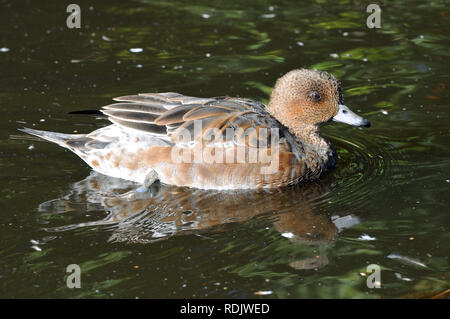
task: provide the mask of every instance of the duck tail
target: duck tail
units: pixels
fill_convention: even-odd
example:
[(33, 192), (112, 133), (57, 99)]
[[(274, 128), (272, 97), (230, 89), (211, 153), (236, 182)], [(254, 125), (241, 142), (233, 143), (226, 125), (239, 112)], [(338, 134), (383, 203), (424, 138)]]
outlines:
[(57, 144), (63, 147), (68, 148), (70, 147), (65, 143), (68, 141), (77, 138), (85, 136), (84, 134), (69, 134), (54, 132), (39, 130), (32, 129), (28, 128), (23, 128), (18, 130), (21, 131), (31, 135), (39, 137), (43, 139)]

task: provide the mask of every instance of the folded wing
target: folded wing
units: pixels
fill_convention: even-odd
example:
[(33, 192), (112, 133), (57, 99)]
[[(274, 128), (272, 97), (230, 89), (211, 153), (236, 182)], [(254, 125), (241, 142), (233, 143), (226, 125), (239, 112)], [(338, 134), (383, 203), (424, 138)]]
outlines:
[(270, 128), (274, 126), (264, 109), (263, 104), (247, 99), (226, 97), (204, 98), (185, 96), (178, 93), (169, 92), (167, 93), (145, 93), (114, 98), (115, 101), (119, 102), (102, 107), (101, 112), (106, 115), (111, 122), (121, 127), (167, 138), (176, 143), (202, 142), (218, 144), (223, 143), (243, 144), (254, 147), (261, 145), (270, 145), (271, 137)]

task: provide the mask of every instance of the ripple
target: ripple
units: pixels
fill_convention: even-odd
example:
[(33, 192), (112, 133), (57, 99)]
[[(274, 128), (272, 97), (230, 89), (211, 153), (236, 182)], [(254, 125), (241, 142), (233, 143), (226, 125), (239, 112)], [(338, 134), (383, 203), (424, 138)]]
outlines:
[(385, 137), (372, 136), (355, 131), (351, 138), (335, 136), (330, 136), (327, 138), (331, 141), (338, 153), (339, 158), (336, 169), (331, 172), (331, 176), (325, 178), (332, 178), (332, 184), (330, 192), (317, 199), (316, 204), (324, 205), (325, 207), (336, 206), (346, 206), (350, 205), (354, 208), (358, 209), (362, 208), (375, 193), (384, 190), (388, 185), (393, 186), (403, 184), (412, 173), (408, 168), (408, 162), (400, 149), (391, 145)]

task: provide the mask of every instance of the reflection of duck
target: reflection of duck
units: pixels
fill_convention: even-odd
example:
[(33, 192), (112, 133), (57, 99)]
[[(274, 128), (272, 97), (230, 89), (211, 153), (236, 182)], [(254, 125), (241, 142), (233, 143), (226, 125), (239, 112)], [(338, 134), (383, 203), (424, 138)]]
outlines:
[(332, 120), (358, 126), (369, 126), (369, 122), (349, 110), (343, 103), (340, 85), (334, 77), (324, 72), (302, 69), (289, 72), (277, 81), (268, 106), (249, 99), (224, 97), (216, 98), (202, 98), (190, 97), (175, 93), (152, 93), (119, 97), (114, 100), (121, 102), (103, 107), (101, 111), (90, 111), (108, 118), (113, 124), (90, 133), (73, 135), (26, 129), (24, 131), (56, 143), (73, 151), (89, 164), (93, 169), (103, 174), (142, 183), (147, 186), (157, 179), (166, 184), (207, 189), (227, 189), (270, 188), (295, 184), (301, 181), (314, 179), (336, 164), (336, 154), (329, 143), (318, 134), (320, 124)]
[[(164, 185), (159, 183), (153, 184), (148, 192), (138, 193), (132, 191), (136, 184), (120, 179), (113, 178), (92, 172), (89, 177), (72, 185), (70, 193), (61, 198), (42, 203), (39, 207), (39, 212), (48, 214), (81, 212), (82, 214), (105, 211), (109, 214), (103, 219), (58, 227), (46, 227), (48, 231), (55, 232), (90, 226), (111, 225), (113, 232), (109, 240), (113, 242), (142, 243), (149, 243), (174, 236), (191, 234), (200, 235), (206, 233), (226, 231), (232, 223), (241, 223), (256, 217), (264, 217), (271, 221), (282, 236), (295, 243), (323, 247), (336, 239), (344, 218), (340, 218), (332, 221), (329, 215), (314, 212), (311, 201), (329, 191), (329, 183), (311, 183), (307, 185), (299, 185), (282, 189), (237, 191), (226, 191), (204, 190)], [(299, 269), (317, 268), (326, 264), (327, 260), (323, 249), (319, 249), (321, 257), (294, 262), (290, 265)]]

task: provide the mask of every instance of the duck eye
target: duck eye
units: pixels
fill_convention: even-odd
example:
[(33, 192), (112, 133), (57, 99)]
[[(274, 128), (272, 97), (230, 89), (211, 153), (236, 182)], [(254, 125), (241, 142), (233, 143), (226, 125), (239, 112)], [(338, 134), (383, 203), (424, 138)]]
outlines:
[(311, 100), (316, 101), (314, 102), (319, 102), (321, 99), (321, 95), (319, 93), (315, 92), (311, 93), (310, 96)]

